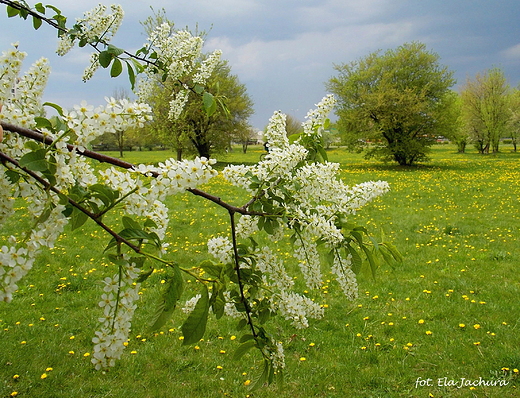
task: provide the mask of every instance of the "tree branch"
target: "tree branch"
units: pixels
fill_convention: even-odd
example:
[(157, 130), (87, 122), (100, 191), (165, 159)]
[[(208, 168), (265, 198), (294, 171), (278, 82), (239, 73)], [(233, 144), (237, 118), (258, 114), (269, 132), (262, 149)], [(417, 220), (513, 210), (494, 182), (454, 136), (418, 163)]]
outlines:
[[(117, 241), (125, 244), (137, 253), (141, 253), (141, 249), (122, 237), (101, 221), (97, 215), (87, 210), (71, 198), (67, 197), (68, 202), (91, 219), (114, 238)], [(64, 194), (36, 173), (24, 167), (21, 167), (18, 161), (1, 152), (0, 153), (0, 159), (4, 162), (8, 162), (23, 171), (32, 178), (42, 185), (46, 190), (50, 190), (58, 195), (62, 195)]]

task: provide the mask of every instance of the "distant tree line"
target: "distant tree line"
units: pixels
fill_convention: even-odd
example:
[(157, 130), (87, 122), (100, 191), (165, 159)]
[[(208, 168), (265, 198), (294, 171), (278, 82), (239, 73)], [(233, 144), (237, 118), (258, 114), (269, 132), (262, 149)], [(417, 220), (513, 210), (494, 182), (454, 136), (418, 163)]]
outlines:
[[(482, 154), (499, 152), (501, 140), (509, 139), (516, 153), (520, 127), (520, 90), (510, 87), (501, 68), (493, 68), (468, 79), (457, 92), (452, 89), (456, 82), (452, 71), (439, 63), (439, 55), (428, 50), (423, 43), (411, 42), (385, 52), (374, 52), (356, 61), (334, 66), (337, 73), (325, 85), (338, 99), (336, 110), (338, 119), (333, 128), (324, 133), (325, 147), (340, 136), (341, 144), (352, 150), (365, 151), (367, 158), (373, 157), (407, 166), (426, 160), (432, 145), (440, 139), (447, 139), (456, 144), (459, 152), (465, 152), (467, 145), (472, 144)], [(101, 136), (96, 143), (99, 149), (118, 149), (123, 157), (123, 150), (136, 149), (168, 148), (176, 152), (178, 160), (193, 155), (208, 157), (214, 154), (230, 150), (232, 143), (241, 143), (245, 153), (255, 132), (248, 120), (253, 112), (253, 103), (245, 87), (233, 73), (227, 61), (221, 61), (209, 79), (207, 91), (216, 99), (214, 112), (202, 112), (198, 102), (198, 93), (190, 92), (180, 118), (172, 119), (169, 115), (171, 93), (182, 90), (178, 82), (166, 79), (155, 81), (155, 88), (145, 100), (154, 107), (154, 119), (143, 129)], [(289, 115), (286, 122), (288, 135), (295, 135), (301, 132), (301, 122)], [(167, 20), (163, 11), (143, 22), (145, 31)], [(127, 93), (115, 92), (116, 99), (127, 97)]]

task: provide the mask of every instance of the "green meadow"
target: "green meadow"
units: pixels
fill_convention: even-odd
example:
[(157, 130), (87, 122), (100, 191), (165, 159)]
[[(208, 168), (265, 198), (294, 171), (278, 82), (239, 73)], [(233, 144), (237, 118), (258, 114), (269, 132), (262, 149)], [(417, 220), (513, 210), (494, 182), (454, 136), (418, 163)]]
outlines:
[[(93, 337), (102, 311), (97, 304), (103, 289), (100, 280), (116, 271), (101, 255), (109, 237), (90, 224), (79, 232), (68, 229), (53, 250), (42, 252), (32, 271), (19, 283), (19, 289), (11, 303), (0, 302), (0, 398), (13, 397), (64, 398), (75, 397), (133, 397), (137, 398), (226, 397), (516, 397), (520, 396), (520, 238), (520, 155), (504, 145), (500, 154), (483, 156), (471, 151), (457, 155), (454, 145), (435, 145), (430, 162), (410, 169), (363, 159), (361, 155), (338, 149), (329, 150), (329, 160), (341, 163), (342, 178), (350, 185), (369, 180), (387, 180), (392, 191), (360, 210), (354, 219), (377, 236), (384, 234), (404, 254), (402, 264), (380, 266), (375, 279), (368, 273), (359, 274), (359, 300), (345, 301), (332, 277), (324, 283), (317, 297), (326, 310), (324, 319), (310, 322), (310, 328), (296, 331), (284, 320), (273, 320), (268, 326), (281, 337), (286, 351), (285, 383), (250, 391), (248, 387), (260, 373), (261, 357), (253, 352), (236, 361), (231, 360), (242, 332), (236, 332), (234, 320), (211, 318), (204, 339), (195, 346), (182, 346), (180, 327), (185, 316), (180, 310), (159, 334), (145, 333), (159, 296), (162, 277), (160, 269), (142, 287), (142, 296), (133, 324), (131, 336), (122, 359), (106, 373), (94, 370), (90, 363)], [(228, 231), (226, 212), (187, 193), (171, 198), (170, 257), (188, 267), (205, 258), (207, 237)], [(248, 199), (218, 176), (203, 188), (239, 206)], [(21, 201), (18, 205), (19, 216), (1, 227), (0, 242), (13, 233), (23, 239), (23, 229), (31, 225)], [(218, 169), (229, 163), (248, 163), (258, 161), (264, 150), (253, 146), (246, 155), (236, 150), (219, 159)], [(142, 152), (125, 152), (125, 161), (151, 163), (173, 156), (172, 152)], [(285, 241), (276, 249), (292, 264)], [(195, 281), (187, 281), (193, 292), (197, 289)]]

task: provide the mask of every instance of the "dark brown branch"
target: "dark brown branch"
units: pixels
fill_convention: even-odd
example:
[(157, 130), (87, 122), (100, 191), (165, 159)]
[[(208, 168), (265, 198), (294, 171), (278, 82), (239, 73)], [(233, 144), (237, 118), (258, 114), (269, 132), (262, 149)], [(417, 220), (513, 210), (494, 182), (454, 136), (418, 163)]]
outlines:
[[(219, 197), (210, 194), (201, 190), (194, 188), (189, 188), (186, 190), (197, 196), (200, 196), (222, 207), (231, 212), (247, 215), (268, 216), (268, 214), (248, 211), (247, 208), (250, 203), (249, 201), (247, 205), (240, 207), (234, 206), (224, 201)], [(122, 168), (131, 170), (137, 167), (133, 164), (120, 159), (101, 154), (97, 152), (88, 150), (80, 151), (75, 146), (68, 144), (67, 146), (68, 150), (72, 152), (75, 151), (81, 155), (101, 162), (106, 163)], [(10, 123), (0, 122), (3, 129), (37, 141), (49, 145), (53, 144), (53, 139), (38, 131), (33, 130), (14, 125)], [(152, 177), (157, 177), (158, 173), (152, 173)]]
[(41, 14), (16, 2), (7, 0), (0, 0), (0, 3), (18, 10), (27, 12), (27, 14), (31, 16), (41, 20), (59, 31), (64, 32), (68, 30), (61, 27), (54, 21), (41, 15)]
[[(75, 151), (84, 156), (104, 163), (108, 163), (121, 168), (132, 169), (136, 166), (128, 162), (92, 151), (88, 150), (80, 151), (75, 146), (68, 144), (67, 149), (71, 152)], [(9, 131), (45, 144), (50, 145), (53, 143), (53, 139), (38, 131), (25, 128), (1, 121), (0, 123), (5, 131)]]
[(235, 270), (237, 277), (241, 299), (241, 301), (244, 306), (246, 314), (248, 324), (250, 328), (252, 334), (256, 340), (257, 335), (252, 318), (251, 309), (248, 301), (245, 295), (245, 291), (243, 283), (241, 276), (239, 256), (238, 251), (238, 247), (236, 237), (236, 227), (234, 217), (234, 212), (230, 211), (229, 212), (231, 228), (231, 233), (233, 244), (234, 260)]
[[(101, 221), (99, 217), (86, 209), (72, 199), (67, 197), (69, 203), (90, 218), (103, 229), (113, 237), (117, 241), (125, 244), (137, 253), (141, 252), (140, 248), (122, 237)], [(36, 173), (24, 167), (21, 167), (18, 162), (0, 151), (0, 159), (3, 162), (8, 162), (23, 171), (28, 175), (39, 183), (47, 190), (49, 190), (59, 195), (63, 195), (58, 189)]]

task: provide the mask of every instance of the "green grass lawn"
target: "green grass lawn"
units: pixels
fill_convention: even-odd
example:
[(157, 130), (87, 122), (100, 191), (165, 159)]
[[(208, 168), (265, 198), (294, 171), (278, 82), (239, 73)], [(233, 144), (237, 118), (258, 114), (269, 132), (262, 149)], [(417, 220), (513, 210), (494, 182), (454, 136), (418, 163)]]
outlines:
[[(328, 152), (331, 161), (341, 162), (343, 178), (350, 184), (379, 179), (389, 181), (392, 191), (363, 209), (354, 218), (376, 234), (385, 233), (405, 256), (402, 265), (381, 267), (375, 280), (369, 275), (359, 275), (360, 297), (356, 302), (345, 301), (332, 277), (318, 294), (322, 304), (328, 308), (324, 319), (312, 322), (307, 330), (294, 330), (284, 321), (275, 321), (269, 326), (282, 337), (286, 352), (285, 383), (250, 392), (246, 385), (259, 374), (260, 356), (247, 355), (236, 363), (231, 357), (238, 344), (234, 321), (211, 319), (204, 340), (195, 346), (181, 346), (179, 328), (185, 315), (179, 312), (161, 333), (150, 335), (145, 333), (159, 293), (161, 273), (157, 273), (144, 285), (129, 344), (121, 360), (108, 372), (95, 371), (90, 363), (91, 342), (101, 311), (97, 305), (102, 291), (101, 279), (114, 273), (99, 251), (109, 238), (90, 225), (80, 232), (67, 230), (54, 249), (41, 255), (30, 274), (23, 279), (12, 303), (0, 303), (0, 398), (15, 396), (24, 397), (254, 397), (520, 397), (520, 278), (519, 274), (520, 190), (520, 155), (505, 147), (495, 156), (482, 156), (475, 153), (457, 154), (453, 145), (434, 146), (431, 162), (411, 168), (382, 164), (336, 148)], [(201, 199), (187, 194), (171, 198), (172, 224), (168, 234), (171, 256), (187, 266), (205, 258), (207, 237), (227, 231), (226, 213)], [(218, 176), (204, 188), (240, 206), (248, 200)], [(256, 162), (264, 152), (261, 147), (253, 147), (244, 155), (237, 150), (220, 158), (219, 169), (227, 163)], [(144, 152), (125, 152), (125, 161), (153, 163), (174, 155), (170, 152)], [(30, 224), (20, 203), (20, 219), (8, 222), (1, 231), (0, 242), (6, 234), (23, 235), (22, 227)], [(508, 384), (501, 386), (460, 386), (461, 379)], [(282, 255), (287, 249), (284, 242), (278, 247)]]

